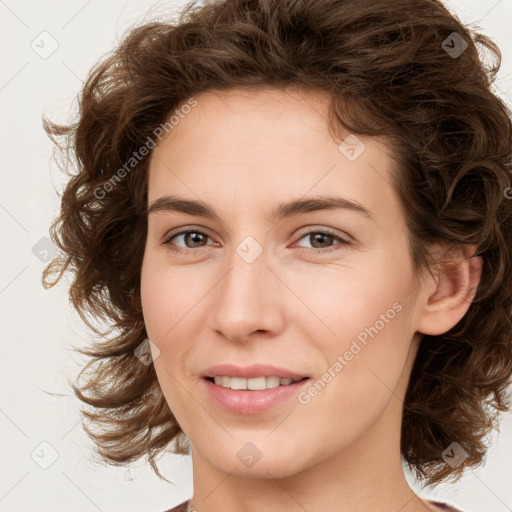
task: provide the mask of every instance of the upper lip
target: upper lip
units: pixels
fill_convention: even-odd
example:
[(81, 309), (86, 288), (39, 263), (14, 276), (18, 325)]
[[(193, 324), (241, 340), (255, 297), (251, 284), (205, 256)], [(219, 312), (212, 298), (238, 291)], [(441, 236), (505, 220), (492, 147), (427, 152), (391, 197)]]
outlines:
[(252, 378), (264, 376), (276, 376), (282, 378), (290, 378), (293, 380), (300, 380), (307, 377), (306, 375), (298, 373), (294, 371), (268, 364), (255, 364), (248, 366), (239, 366), (232, 364), (225, 363), (209, 367), (201, 373), (201, 376), (205, 378), (209, 378), (217, 376), (224, 376), (244, 378)]

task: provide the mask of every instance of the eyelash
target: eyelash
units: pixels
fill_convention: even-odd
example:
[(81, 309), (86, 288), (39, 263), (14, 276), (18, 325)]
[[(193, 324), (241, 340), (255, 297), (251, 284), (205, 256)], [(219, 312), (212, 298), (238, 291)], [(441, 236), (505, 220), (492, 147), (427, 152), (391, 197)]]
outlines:
[[(171, 241), (178, 236), (190, 233), (194, 233), (206, 236), (206, 237), (211, 238), (207, 234), (199, 230), (193, 229), (189, 229), (178, 232), (167, 238), (163, 243), (163, 245), (169, 245), (170, 249), (178, 253), (188, 253), (197, 249), (191, 248), (185, 248), (173, 245)], [(318, 234), (327, 235), (338, 240), (342, 246), (346, 246), (351, 245), (349, 241), (341, 237), (336, 233), (328, 229), (323, 229), (321, 230), (313, 230), (302, 234), (298, 240), (300, 240), (305, 237), (314, 234)], [(314, 253), (319, 254), (328, 253), (337, 250), (339, 250), (343, 247), (333, 247), (325, 249), (319, 249), (300, 247), (308, 253)], [(200, 247), (199, 250), (205, 247)]]

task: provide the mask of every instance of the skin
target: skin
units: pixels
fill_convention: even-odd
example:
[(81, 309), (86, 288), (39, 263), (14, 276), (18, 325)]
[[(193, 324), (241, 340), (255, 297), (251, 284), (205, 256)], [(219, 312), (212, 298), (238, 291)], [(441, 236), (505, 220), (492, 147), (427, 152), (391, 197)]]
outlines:
[[(192, 445), (194, 492), (192, 504), (200, 512), (321, 511), (332, 512), (414, 512), (433, 510), (411, 490), (405, 478), (400, 457), (400, 428), (404, 394), (422, 334), (445, 333), (466, 314), (481, 273), (481, 258), (466, 260), (448, 274), (434, 277), (415, 274), (410, 256), (404, 214), (389, 181), (393, 162), (391, 151), (381, 139), (358, 136), (367, 148), (354, 162), (341, 153), (327, 126), (328, 97), (310, 92), (268, 88), (255, 91), (206, 92), (196, 97), (198, 103), (154, 149), (150, 160), (148, 205), (167, 193), (211, 204), (221, 221), (169, 210), (148, 214), (148, 232), (141, 278), (143, 312), (149, 338), (160, 351), (154, 362), (158, 380), (169, 406)], [(200, 372), (214, 364), (229, 362), (241, 365), (268, 363), (288, 368), (318, 380), (366, 327), (373, 326), (397, 301), (403, 307), (335, 376), (309, 403), (303, 404), (294, 398), (269, 411), (251, 416), (224, 411), (214, 404), (203, 391)], [(269, 213), (281, 201), (335, 194), (362, 203), (372, 214), (371, 219), (353, 210), (337, 209), (308, 212), (273, 221)], [(250, 264), (238, 255), (235, 248), (249, 235), (264, 249), (261, 255)], [(253, 467), (246, 467), (236, 454), (249, 441), (263, 454)], [(178, 236), (164, 244), (179, 228), (199, 231), (208, 236), (196, 238)], [(350, 244), (335, 238), (314, 236), (327, 227)], [(442, 244), (433, 248), (442, 254)]]

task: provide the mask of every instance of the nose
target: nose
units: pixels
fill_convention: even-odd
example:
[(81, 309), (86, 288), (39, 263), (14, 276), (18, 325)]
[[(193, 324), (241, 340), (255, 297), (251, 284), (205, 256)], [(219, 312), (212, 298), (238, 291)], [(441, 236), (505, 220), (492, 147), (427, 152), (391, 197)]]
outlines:
[(212, 309), (211, 328), (223, 337), (236, 342), (247, 342), (258, 332), (260, 337), (264, 334), (268, 337), (274, 336), (283, 330), (285, 322), (285, 310), (284, 305), (286, 301), (282, 284), (271, 269), (265, 252), (252, 262), (242, 257), (234, 250), (229, 262), (229, 268), (227, 272), (214, 289)]

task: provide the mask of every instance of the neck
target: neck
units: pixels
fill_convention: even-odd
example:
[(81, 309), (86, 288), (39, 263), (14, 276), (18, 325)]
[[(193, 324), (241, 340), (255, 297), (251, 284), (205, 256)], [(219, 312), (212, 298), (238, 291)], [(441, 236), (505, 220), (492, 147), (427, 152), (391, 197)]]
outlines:
[[(423, 512), (435, 510), (416, 495), (409, 486), (403, 471), (400, 448), (400, 437), (403, 402), (411, 367), (407, 366), (388, 404), (380, 416), (354, 441), (328, 458), (315, 461), (301, 459), (297, 452), (297, 464), (293, 474), (278, 470), (261, 472), (257, 475), (249, 469), (244, 473), (238, 473), (239, 461), (234, 460), (230, 468), (221, 468), (206, 459), (192, 446), (194, 493), (191, 504), (199, 512), (259, 512), (266, 509), (275, 512), (300, 512), (318, 510), (325, 512), (366, 512), (370, 510), (382, 512)], [(413, 361), (417, 346), (413, 347), (410, 356)]]
[[(400, 425), (393, 425), (383, 416), (356, 442), (330, 458), (317, 463), (289, 476), (276, 477), (267, 471), (268, 477), (255, 478), (219, 470), (192, 448), (194, 488), (192, 503), (197, 512), (259, 512), (266, 509), (275, 512), (303, 512), (307, 510), (321, 510), (325, 512), (366, 512), (373, 509), (382, 512), (424, 512), (431, 509), (412, 492), (404, 474), (400, 455), (399, 442)], [(400, 417), (392, 409), (401, 408), (400, 400), (394, 397), (385, 413)], [(383, 438), (381, 421), (390, 430)], [(234, 461), (232, 467), (238, 467)]]

